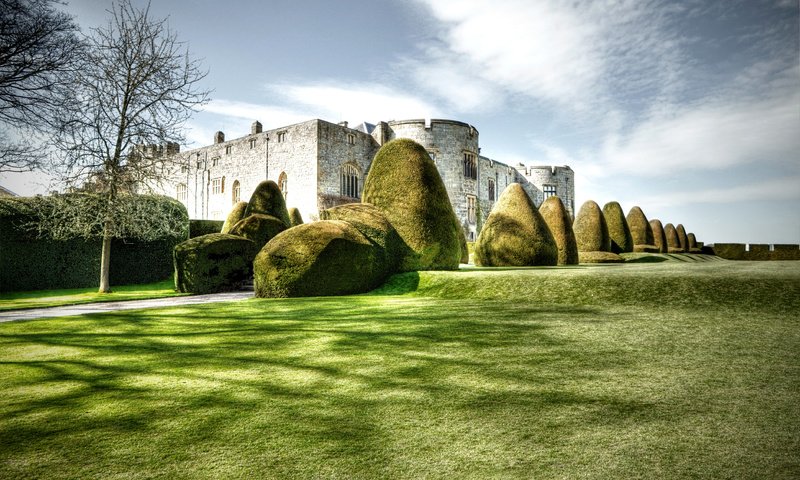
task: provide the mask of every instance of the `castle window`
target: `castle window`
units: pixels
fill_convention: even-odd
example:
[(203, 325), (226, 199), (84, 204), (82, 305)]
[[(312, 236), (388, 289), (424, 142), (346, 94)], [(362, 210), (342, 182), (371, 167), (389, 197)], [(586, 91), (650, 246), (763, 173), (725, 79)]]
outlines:
[(216, 157), (212, 158), (212, 166), (217, 166), (219, 161), (219, 157)]
[(277, 141), (280, 143), (284, 142), (286, 139), (286, 133), (285, 131), (283, 132), (278, 132), (277, 135)]
[(188, 171), (188, 166), (186, 165), (182, 165), (181, 168), (181, 173), (187, 173)]
[(348, 142), (348, 144), (353, 145), (355, 145), (355, 135), (353, 134), (348, 134), (347, 138)]
[(232, 150), (232, 147), (233, 146), (229, 145), (225, 147), (225, 154), (227, 155), (231, 154)]
[(181, 183), (177, 185), (176, 190), (176, 199), (184, 203), (187, 201), (187, 186), (188, 185)]
[(465, 152), (463, 156), (463, 162), (464, 178), (477, 179), (477, 166), (476, 157), (474, 153)]
[(288, 180), (287, 175), (285, 172), (281, 172), (279, 176), (278, 184), (283, 195), (285, 199), (286, 198), (288, 193)]
[(255, 139), (250, 139), (249, 142), (250, 149), (256, 148), (255, 147), (257, 143), (257, 140)]
[(223, 193), (223, 179), (221, 178), (215, 178), (213, 179), (212, 180), (212, 194), (219, 194)]
[(237, 179), (233, 182), (232, 189), (232, 203), (235, 204), (239, 202), (240, 200), (240, 183)]
[(468, 221), (471, 225), (476, 223), (476, 197), (468, 194), (466, 198), (467, 202), (467, 213)]
[(491, 179), (488, 179), (488, 196), (489, 200), (493, 202), (494, 201), (496, 200), (496, 191), (495, 180)]
[(544, 200), (552, 196), (556, 196), (556, 186), (554, 185), (543, 185)]
[(342, 165), (341, 172), (341, 187), (340, 192), (342, 196), (357, 198), (359, 197), (359, 176), (358, 171), (354, 165), (350, 164)]

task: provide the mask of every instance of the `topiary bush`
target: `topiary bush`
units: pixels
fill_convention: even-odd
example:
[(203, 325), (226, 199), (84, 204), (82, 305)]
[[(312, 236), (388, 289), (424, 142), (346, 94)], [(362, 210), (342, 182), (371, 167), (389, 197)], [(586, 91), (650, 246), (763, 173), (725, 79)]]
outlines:
[(276, 183), (270, 180), (265, 180), (258, 184), (249, 201), (243, 218), (257, 213), (275, 217), (282, 221), (285, 225), (291, 225), (291, 221), (289, 217), (282, 192)]
[(610, 251), (610, 238), (608, 232), (608, 228), (603, 213), (598, 204), (591, 200), (587, 200), (581, 207), (573, 222), (573, 227), (579, 252), (600, 251)]
[(612, 253), (625, 253), (632, 252), (634, 244), (630, 230), (622, 209), (618, 202), (613, 201), (605, 204), (603, 208), (603, 215), (605, 219), (609, 233), (609, 237), (611, 242), (610, 247)]
[(659, 253), (668, 253), (668, 248), (667, 241), (665, 233), (664, 228), (660, 220), (656, 219), (653, 219), (649, 221), (653, 233), (654, 245), (659, 249)]
[(476, 241), (474, 257), (475, 264), (481, 266), (519, 266), (556, 265), (558, 261), (558, 249), (555, 241), (544, 220), (521, 185), (513, 182), (503, 192), (487, 218)]
[(572, 227), (572, 219), (560, 198), (556, 196), (551, 196), (542, 203), (539, 208), (539, 212), (545, 221), (556, 243), (558, 251), (558, 265), (574, 265), (579, 263), (579, 259), (577, 243)]
[(400, 262), (400, 271), (430, 270), (443, 269), (449, 270), (457, 269), (461, 255), (458, 223), (443, 182), (435, 165), (424, 148), (414, 141), (407, 139), (395, 139), (383, 145), (375, 156), (366, 179), (362, 195), (362, 202), (372, 204), (382, 211), (404, 241), (410, 247), (409, 254)]
[(465, 235), (459, 224), (458, 224), (459, 239), (459, 243), (461, 254), (459, 262), (463, 264), (468, 264), (470, 261), (470, 254), (467, 240)]
[(703, 249), (699, 246), (694, 233), (687, 233), (687, 239), (688, 251), (691, 253), (701, 254)]
[(255, 297), (294, 297), (342, 295), (365, 292), (375, 288), (385, 281), (392, 272), (382, 268), (380, 258), (382, 249), (349, 223), (335, 220), (321, 220), (288, 229), (271, 240), (258, 254), (253, 262), (255, 290)]
[(683, 249), (680, 244), (680, 242), (676, 228), (669, 222), (664, 228), (665, 235), (667, 248), (667, 253), (683, 253)]
[(240, 236), (252, 240), (256, 245), (258, 251), (271, 239), (289, 227), (277, 218), (269, 215), (259, 214), (251, 214), (237, 222), (229, 231), (230, 234)]
[(236, 203), (226, 218), (222, 227), (219, 233), (230, 233), (231, 228), (237, 223), (244, 218), (248, 203), (243, 201), (241, 201)]
[(189, 234), (188, 238), (194, 238), (200, 236), (219, 232), (223, 225), (223, 221), (213, 220), (191, 219), (189, 222)]
[(289, 217), (291, 222), (290, 226), (296, 226), (304, 223), (300, 212), (297, 208), (293, 207), (288, 210)]
[(661, 250), (655, 245), (654, 240), (653, 230), (649, 222), (640, 207), (634, 206), (629, 212), (626, 218), (631, 234), (633, 242), (633, 252), (657, 253)]
[(593, 251), (589, 252), (579, 252), (579, 263), (621, 263), (625, 260), (619, 255), (611, 252), (597, 251)]
[(213, 233), (188, 240), (177, 245), (173, 251), (174, 267), (174, 277), (176, 290), (180, 292), (200, 294), (235, 290), (251, 276), (253, 259), (258, 251), (255, 243), (251, 240), (236, 235)]
[(675, 228), (677, 233), (680, 247), (684, 253), (689, 251), (687, 232), (682, 224), (678, 224)]

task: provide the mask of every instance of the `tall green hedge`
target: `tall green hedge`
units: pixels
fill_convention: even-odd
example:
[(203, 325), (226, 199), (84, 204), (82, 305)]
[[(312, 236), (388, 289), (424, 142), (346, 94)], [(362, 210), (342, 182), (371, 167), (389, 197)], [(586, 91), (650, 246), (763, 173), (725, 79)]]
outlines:
[[(36, 218), (33, 206), (48, 202), (48, 197), (16, 197), (0, 199), (0, 291), (18, 291), (48, 289), (92, 287), (99, 284), (101, 241), (99, 237), (86, 239), (72, 238), (61, 240), (47, 239), (47, 231), (40, 235), (25, 228)], [(187, 229), (179, 236), (144, 242), (134, 238), (112, 240), (110, 279), (112, 286), (119, 285), (153, 282), (169, 278), (172, 272), (172, 251), (175, 245), (186, 239), (188, 228), (188, 214), (180, 202), (166, 197), (149, 197), (147, 201), (157, 202), (187, 225)]]

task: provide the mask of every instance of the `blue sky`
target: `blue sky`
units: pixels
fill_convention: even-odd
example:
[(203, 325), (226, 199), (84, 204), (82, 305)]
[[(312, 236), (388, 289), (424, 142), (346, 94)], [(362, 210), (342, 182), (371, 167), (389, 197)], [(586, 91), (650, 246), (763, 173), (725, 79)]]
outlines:
[[(256, 118), (268, 129), (312, 118), (355, 123), (408, 118), (451, 118), (471, 123), (479, 130), (482, 154), (507, 163), (570, 165), (576, 171), (576, 203), (619, 201), (625, 211), (638, 204), (648, 217), (683, 225), (704, 242), (800, 243), (800, 26), (798, 0), (634, 1), (475, 0), (181, 1), (153, 0), (151, 9), (157, 17), (170, 16), (170, 24), (210, 70), (205, 84), (214, 90), (211, 103), (189, 123), (188, 138), (197, 146), (209, 144), (215, 130), (224, 130), (230, 139), (245, 134)], [(85, 28), (102, 23), (109, 0), (70, 0), (67, 8)], [(27, 194), (34, 188), (27, 178), (11, 178), (11, 188)]]

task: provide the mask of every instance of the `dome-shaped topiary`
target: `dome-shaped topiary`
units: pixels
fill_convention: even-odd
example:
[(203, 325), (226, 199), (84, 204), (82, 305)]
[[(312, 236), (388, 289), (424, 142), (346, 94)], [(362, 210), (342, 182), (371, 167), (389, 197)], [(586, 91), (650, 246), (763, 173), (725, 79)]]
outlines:
[(633, 251), (637, 252), (658, 253), (660, 249), (655, 244), (653, 230), (645, 215), (639, 206), (634, 206), (629, 212), (626, 218), (630, 230), (633, 243)]
[(575, 234), (579, 252), (602, 251), (610, 251), (610, 240), (607, 225), (602, 211), (597, 203), (591, 200), (587, 200), (581, 207), (575, 218), (573, 225), (573, 230)]
[(231, 228), (229, 234), (236, 235), (252, 240), (256, 245), (259, 250), (271, 239), (281, 232), (289, 228), (283, 222), (274, 216), (261, 214), (251, 214), (238, 222)]
[(363, 190), (362, 201), (373, 204), (383, 212), (412, 252), (404, 258), (400, 265), (400, 271), (447, 269), (457, 269), (461, 254), (458, 224), (446, 190), (438, 171), (426, 150), (420, 144), (408, 139), (397, 139), (386, 143), (381, 147), (371, 165)]
[(246, 217), (256, 213), (273, 216), (279, 219), (287, 226), (291, 225), (291, 221), (289, 217), (282, 192), (276, 183), (270, 180), (264, 180), (256, 188), (251, 197), (244, 215)]
[(689, 248), (687, 234), (685, 228), (682, 224), (678, 224), (675, 228), (678, 236), (680, 247), (684, 252), (688, 252)]
[(653, 219), (649, 221), (653, 233), (654, 245), (658, 248), (660, 253), (668, 253), (668, 246), (664, 228), (660, 220), (656, 219)]
[(239, 221), (244, 218), (245, 212), (247, 208), (247, 202), (241, 201), (236, 203), (228, 215), (221, 229), (220, 233), (230, 233), (231, 228)]
[(379, 257), (381, 248), (371, 241), (354, 226), (344, 221), (321, 220), (288, 229), (271, 240), (258, 254), (253, 262), (255, 291), (255, 297), (292, 297), (342, 295), (366, 292), (379, 286), (392, 273), (380, 267)]
[(288, 209), (289, 218), (291, 223), (290, 226), (296, 226), (304, 223), (300, 212), (297, 208), (293, 207)]
[(665, 238), (666, 238), (667, 252), (670, 253), (683, 253), (683, 249), (682, 249), (677, 231), (673, 224), (667, 223), (664, 228)]
[(611, 243), (610, 248), (613, 253), (625, 253), (633, 251), (633, 241), (629, 227), (620, 204), (616, 200), (605, 204), (603, 208), (603, 215), (606, 221), (607, 226)]
[(556, 243), (558, 250), (558, 265), (573, 265), (579, 263), (577, 243), (572, 227), (572, 220), (561, 199), (557, 196), (551, 196), (542, 203), (539, 208), (539, 212), (545, 221)]
[(517, 266), (556, 265), (558, 261), (558, 247), (546, 223), (521, 185), (513, 182), (502, 193), (485, 222), (475, 244), (474, 261), (477, 266)]
[(249, 277), (252, 271), (252, 262), (258, 251), (254, 241), (235, 235), (215, 233), (193, 238), (177, 245), (173, 251), (175, 287), (177, 291), (187, 293), (208, 293), (234, 290), (238, 288), (241, 283)]
[(698, 254), (702, 253), (702, 248), (698, 244), (694, 233), (688, 233), (687, 236), (688, 245), (688, 249), (689, 253), (694, 253)]

